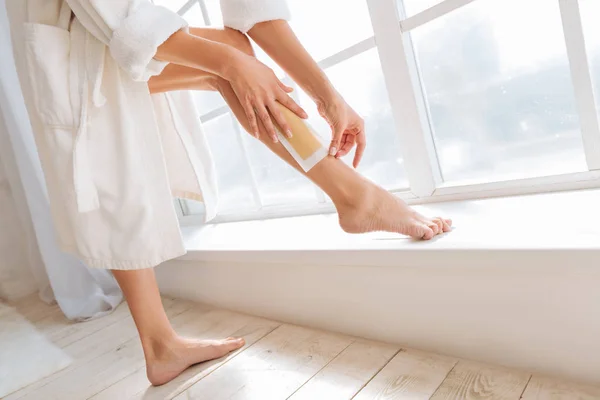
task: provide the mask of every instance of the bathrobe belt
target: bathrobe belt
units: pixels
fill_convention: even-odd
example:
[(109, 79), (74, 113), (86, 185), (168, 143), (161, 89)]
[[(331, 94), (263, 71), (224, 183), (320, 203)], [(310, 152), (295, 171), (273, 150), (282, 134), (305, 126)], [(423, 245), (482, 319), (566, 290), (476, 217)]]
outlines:
[(89, 141), (88, 132), (90, 121), (90, 107), (102, 107), (107, 101), (100, 91), (104, 69), (105, 53), (106, 48), (104, 44), (91, 35), (76, 19), (71, 27), (70, 80), (71, 99), (74, 118), (78, 116), (77, 127), (74, 139), (72, 159), (73, 163), (73, 181), (77, 208), (80, 213), (92, 211), (99, 208), (98, 192), (94, 180), (90, 163), (88, 148)]

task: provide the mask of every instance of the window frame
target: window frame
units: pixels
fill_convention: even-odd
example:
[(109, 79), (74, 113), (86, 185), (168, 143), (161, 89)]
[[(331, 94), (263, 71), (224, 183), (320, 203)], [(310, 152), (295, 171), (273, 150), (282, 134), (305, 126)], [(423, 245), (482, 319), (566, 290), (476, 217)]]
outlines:
[[(378, 51), (384, 78), (402, 150), (402, 154), (410, 190), (390, 190), (394, 194), (412, 204), (416, 204), (570, 190), (596, 188), (600, 187), (600, 125), (578, 0), (551, 0), (559, 2), (561, 18), (576, 106), (580, 121), (582, 139), (588, 171), (511, 180), (474, 183), (462, 183), (444, 182), (430, 124), (431, 120), (410, 35), (410, 31), (479, 0), (445, 0), (408, 18), (403, 10), (402, 0), (366, 0), (368, 7), (374, 35), (319, 61), (319, 65), (324, 69), (338, 64), (375, 47)], [(316, 203), (273, 206), (262, 206), (259, 189), (253, 176), (254, 196), (258, 210), (219, 214), (211, 223), (215, 223), (321, 214), (335, 212), (334, 205), (325, 201), (326, 197), (320, 189), (315, 187)], [(182, 225), (202, 224), (203, 214), (190, 214), (185, 201), (179, 200)], [(205, 24), (210, 26), (210, 20), (204, 0), (190, 0), (177, 12), (182, 15), (198, 2), (202, 11)], [(201, 115), (200, 119), (204, 123), (230, 112), (226, 105)], [(253, 175), (241, 136), (243, 132), (235, 121), (235, 128), (248, 167)], [(283, 79), (286, 84), (295, 85), (286, 75)]]

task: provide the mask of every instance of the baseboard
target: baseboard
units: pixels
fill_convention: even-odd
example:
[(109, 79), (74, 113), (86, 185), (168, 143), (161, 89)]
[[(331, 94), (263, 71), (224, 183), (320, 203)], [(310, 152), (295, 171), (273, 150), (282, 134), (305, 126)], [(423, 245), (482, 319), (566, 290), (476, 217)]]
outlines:
[(191, 299), (251, 314), (397, 344), (438, 353), (538, 372), (600, 385), (600, 291), (600, 271), (597, 267), (598, 253), (574, 250), (525, 252), (490, 251), (467, 257), (465, 252), (456, 253), (461, 258), (453, 257), (451, 253), (435, 252), (425, 259), (422, 266), (406, 265), (397, 259), (397, 266), (337, 266), (231, 262), (171, 261), (157, 268), (160, 287), (165, 294)]

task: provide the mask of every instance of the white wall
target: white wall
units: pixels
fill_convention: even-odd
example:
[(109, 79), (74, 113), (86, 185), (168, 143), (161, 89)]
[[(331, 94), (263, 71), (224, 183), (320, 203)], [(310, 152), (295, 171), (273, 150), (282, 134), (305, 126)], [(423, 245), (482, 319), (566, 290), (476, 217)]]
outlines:
[(598, 251), (569, 251), (534, 251), (528, 252), (488, 251), (457, 254), (451, 251), (424, 253), (422, 265), (402, 265), (402, 252), (398, 253), (398, 266), (390, 267), (362, 266), (329, 266), (171, 261), (156, 268), (162, 293), (196, 300), (239, 311), (275, 319), (403, 345), (425, 350), (600, 384), (600, 271), (597, 267)]
[(5, 299), (15, 299), (34, 292), (36, 289), (34, 278), (30, 271), (28, 252), (28, 242), (26, 238), (25, 231), (18, 216), (11, 189), (3, 165), (2, 160), (0, 160), (0, 298)]

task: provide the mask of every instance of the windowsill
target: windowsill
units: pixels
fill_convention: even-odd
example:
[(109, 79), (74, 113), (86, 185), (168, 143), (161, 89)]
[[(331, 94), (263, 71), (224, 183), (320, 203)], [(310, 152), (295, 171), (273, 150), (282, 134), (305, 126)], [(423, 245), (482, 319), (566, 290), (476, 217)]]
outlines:
[(600, 254), (600, 213), (596, 210), (600, 204), (600, 190), (584, 190), (578, 191), (430, 204), (414, 207), (425, 215), (441, 215), (451, 217), (454, 222), (454, 230), (429, 241), (417, 241), (398, 235), (382, 232), (359, 235), (346, 234), (338, 227), (336, 215), (318, 215), (257, 221), (250, 221), (201, 226), (184, 226), (182, 230), (188, 252), (182, 259), (200, 261), (298, 263), (350, 265), (371, 265), (375, 256), (378, 260), (376, 265), (389, 265), (407, 262), (414, 257), (422, 258), (427, 255), (460, 254), (473, 251), (505, 252), (510, 250), (537, 252), (544, 250), (568, 251), (597, 250)]

